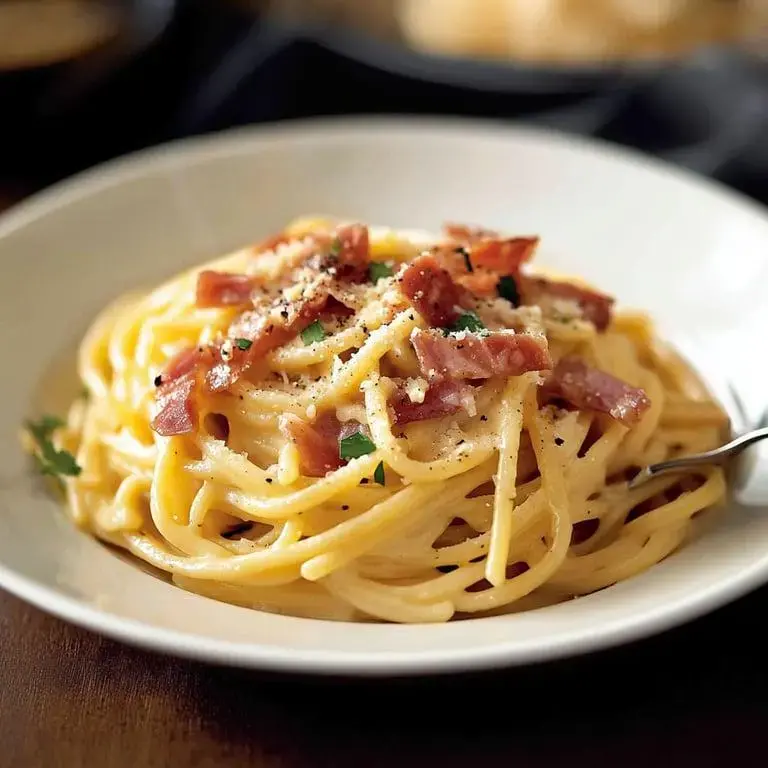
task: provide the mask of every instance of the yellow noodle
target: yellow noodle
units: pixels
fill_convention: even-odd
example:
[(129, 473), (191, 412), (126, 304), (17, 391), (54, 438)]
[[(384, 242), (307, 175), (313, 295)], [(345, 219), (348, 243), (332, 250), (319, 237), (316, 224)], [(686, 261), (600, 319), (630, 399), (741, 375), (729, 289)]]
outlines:
[[(493, 615), (555, 604), (635, 576), (669, 555), (684, 542), (696, 513), (721, 501), (726, 491), (723, 471), (715, 469), (659, 479), (630, 491), (625, 480), (632, 468), (717, 444), (728, 424), (723, 412), (682, 359), (660, 343), (647, 316), (618, 311), (606, 332), (583, 320), (542, 316), (537, 308), (513, 310), (499, 301), (477, 309), (481, 318), (503, 325), (494, 312), (516, 319), (516, 331), (546, 336), (554, 362), (570, 353), (646, 392), (652, 404), (638, 424), (629, 429), (599, 414), (538, 408), (539, 374), (489, 379), (474, 388), (474, 408), (400, 427), (388, 403), (401, 382), (415, 403), (427, 387), (410, 335), (427, 323), (401, 296), (396, 275), (353, 287), (359, 311), (312, 344), (296, 339), (264, 356), (229, 392), (207, 396), (201, 404), (199, 432), (162, 438), (152, 430), (156, 377), (184, 347), (215, 342), (241, 310), (195, 307), (195, 268), (143, 296), (130, 296), (107, 307), (86, 334), (78, 352), (78, 373), (90, 397), (73, 403), (64, 426), (53, 433), (55, 448), (72, 452), (83, 472), (64, 479), (67, 502), (75, 524), (169, 573), (178, 586), (216, 599), (261, 610), (340, 621), (445, 622), (458, 614)], [(310, 422), (324, 411), (362, 424), (376, 448), (319, 478), (302, 475), (302, 454), (283, 431), (286, 416)], [(335, 222), (317, 218), (297, 221), (287, 229), (298, 239), (257, 256), (250, 247), (209, 264), (207, 268), (247, 274), (266, 288), (279, 284), (290, 291), (283, 274), (302, 265), (315, 232), (332, 232)], [(371, 229), (371, 258), (396, 268), (419, 253), (424, 245), (392, 230)], [(588, 520), (597, 530), (583, 542), (571, 538)], [(223, 416), (229, 427), (222, 440), (215, 426)], [(25, 433), (24, 447), (35, 451), (34, 441)]]

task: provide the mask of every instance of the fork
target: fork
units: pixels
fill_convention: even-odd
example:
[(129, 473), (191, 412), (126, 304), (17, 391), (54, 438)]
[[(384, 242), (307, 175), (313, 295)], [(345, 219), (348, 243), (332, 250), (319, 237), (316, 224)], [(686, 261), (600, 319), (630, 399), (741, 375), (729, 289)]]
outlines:
[(629, 489), (637, 488), (657, 476), (683, 471), (692, 468), (711, 465), (723, 464), (734, 458), (742, 457), (736, 469), (734, 487), (738, 500), (746, 504), (768, 504), (768, 451), (746, 450), (754, 445), (768, 439), (768, 410), (766, 410), (756, 427), (721, 447), (705, 452), (660, 462), (644, 468), (629, 482)]

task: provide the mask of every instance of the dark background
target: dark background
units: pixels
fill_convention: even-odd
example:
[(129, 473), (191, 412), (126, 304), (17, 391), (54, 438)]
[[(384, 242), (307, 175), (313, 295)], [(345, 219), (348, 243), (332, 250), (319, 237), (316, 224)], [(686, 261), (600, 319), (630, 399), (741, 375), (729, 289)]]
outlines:
[[(661, 636), (596, 655), (522, 669), (447, 679), (351, 681), (274, 676), (210, 667), (140, 652), (66, 625), (0, 592), (0, 766), (83, 766), (247, 765), (283, 768), (298, 766), (677, 766), (768, 765), (768, 631), (765, 620), (768, 590), (762, 590), (711, 615)], [(61, 72), (32, 72), (25, 79), (0, 77), (0, 205), (108, 158), (160, 142), (237, 125), (326, 114), (371, 113), (461, 114), (521, 120), (632, 145), (713, 178), (768, 203), (768, 81), (764, 64), (715, 50), (644, 76), (622, 72), (575, 78), (449, 65), (435, 76), (430, 64), (381, 50), (373, 58), (328, 30), (291, 30), (261, 23), (213, 1), (189, 0), (178, 5), (167, 27), (149, 48), (76, 98), (56, 100), (49, 95)]]

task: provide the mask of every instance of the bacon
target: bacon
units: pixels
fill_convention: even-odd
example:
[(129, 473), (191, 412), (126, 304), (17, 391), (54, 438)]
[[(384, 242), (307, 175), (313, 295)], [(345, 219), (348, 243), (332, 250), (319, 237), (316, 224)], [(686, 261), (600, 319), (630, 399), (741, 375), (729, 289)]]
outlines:
[[(498, 276), (517, 274), (524, 263), (532, 259), (540, 241), (540, 237), (524, 237), (504, 238), (494, 231), (454, 224), (447, 224), (444, 229), (449, 236), (467, 249), (471, 270), (464, 264), (461, 272), (469, 272), (473, 269), (487, 270)], [(457, 277), (453, 269), (448, 268), (452, 275)]]
[(495, 376), (517, 376), (532, 371), (551, 370), (552, 365), (546, 338), (524, 333), (502, 331), (480, 334), (465, 332), (447, 337), (438, 332), (416, 330), (411, 338), (422, 372), (431, 380), (445, 378), (470, 380), (475, 379), (485, 379)]
[(293, 414), (284, 414), (280, 420), (280, 431), (296, 445), (299, 453), (301, 470), (306, 477), (321, 477), (345, 465), (339, 454), (339, 438), (341, 425), (333, 412), (327, 412), (322, 414), (310, 424)]
[(220, 392), (229, 389), (256, 360), (260, 359), (273, 350), (289, 342), (321, 316), (329, 304), (330, 295), (326, 287), (321, 285), (291, 305), (277, 302), (267, 310), (255, 310), (244, 313), (230, 327), (228, 334), (230, 339), (243, 339), (252, 343), (247, 350), (242, 350), (234, 343), (227, 360), (222, 356), (220, 347), (215, 352), (215, 361), (205, 378), (207, 388), (212, 392)]
[(518, 273), (523, 264), (531, 260), (539, 244), (539, 237), (517, 237), (515, 238), (482, 240), (471, 247), (470, 259), (474, 268), (483, 268), (496, 273), (500, 276)]
[(279, 427), (284, 436), (295, 444), (299, 452), (301, 471), (306, 477), (322, 477), (346, 464), (346, 460), (340, 457), (340, 440), (359, 432), (362, 426), (357, 421), (340, 422), (333, 411), (321, 413), (311, 424), (292, 414), (286, 414), (281, 417)]
[(476, 413), (473, 387), (462, 382), (444, 380), (435, 382), (431, 385), (425, 394), (424, 400), (420, 403), (412, 401), (403, 389), (398, 389), (389, 401), (394, 417), (394, 423), (400, 425), (452, 415), (464, 409), (470, 416)]
[(606, 414), (628, 427), (637, 424), (652, 403), (643, 389), (633, 387), (621, 380), (607, 373), (591, 367), (578, 358), (566, 357), (559, 362), (552, 374), (541, 388), (540, 397), (544, 402), (561, 400), (580, 410), (589, 410)]
[(209, 358), (208, 350), (192, 347), (183, 350), (170, 361), (164, 372), (157, 380), (158, 386), (155, 405), (155, 414), (151, 423), (152, 429), (162, 436), (171, 436), (189, 433), (196, 429), (198, 416), (197, 399), (200, 369)]
[(455, 283), (448, 272), (442, 268), (433, 255), (425, 254), (413, 260), (403, 272), (400, 279), (400, 286), (403, 293), (413, 306), (431, 327), (448, 327), (458, 319), (461, 312), (457, 309), (465, 299), (462, 289)]
[(369, 231), (367, 227), (361, 224), (342, 225), (336, 230), (335, 239), (332, 245), (333, 255), (337, 261), (336, 276), (340, 279), (352, 282), (362, 282), (367, 280), (370, 257)]
[(251, 297), (254, 286), (252, 278), (246, 275), (220, 272), (209, 270), (204, 270), (198, 274), (196, 293), (196, 306), (203, 308), (238, 306), (248, 305), (251, 301)]
[(490, 238), (498, 238), (499, 234), (495, 231), (469, 225), (465, 225), (451, 222), (447, 222), (443, 227), (444, 232), (452, 239), (462, 242), (471, 243), (480, 240)]
[(519, 276), (517, 280), (518, 288), (523, 304), (529, 306), (538, 305), (545, 316), (558, 312), (558, 304), (570, 303), (582, 318), (593, 323), (598, 331), (604, 331), (610, 324), (614, 299), (606, 295), (568, 282), (551, 280), (537, 277)]

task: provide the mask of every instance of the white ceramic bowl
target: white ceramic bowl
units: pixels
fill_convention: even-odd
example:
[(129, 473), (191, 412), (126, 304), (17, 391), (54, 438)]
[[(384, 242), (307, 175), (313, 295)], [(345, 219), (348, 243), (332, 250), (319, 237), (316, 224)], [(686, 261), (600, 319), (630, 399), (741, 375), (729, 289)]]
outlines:
[(59, 185), (0, 217), (0, 345), (7, 359), (0, 383), (0, 585), (39, 607), (84, 626), (139, 645), (181, 655), (252, 667), (377, 675), (461, 670), (526, 663), (593, 650), (659, 631), (711, 609), (768, 580), (768, 509), (732, 509), (710, 519), (705, 534), (649, 572), (586, 598), (526, 614), (426, 626), (358, 625), (307, 620), (250, 611), (187, 593), (142, 571), (75, 529), (31, 477), (17, 441), (17, 425), (33, 408), (60, 408), (50, 382), (66, 381), (72, 367), (63, 364), (91, 318), (108, 300), (127, 289), (151, 285), (181, 269), (275, 231), (296, 214), (319, 212), (401, 227), (437, 229), (444, 220), (459, 220), (544, 236), (539, 261), (583, 275), (619, 296), (623, 303), (649, 309), (665, 332), (699, 367), (740, 424), (728, 387), (734, 388), (754, 419), (768, 400), (764, 351), (768, 322), (768, 220), (760, 208), (714, 186), (639, 156), (567, 137), (478, 122), (399, 120), (317, 121), (256, 128), (164, 147), (123, 159)]

